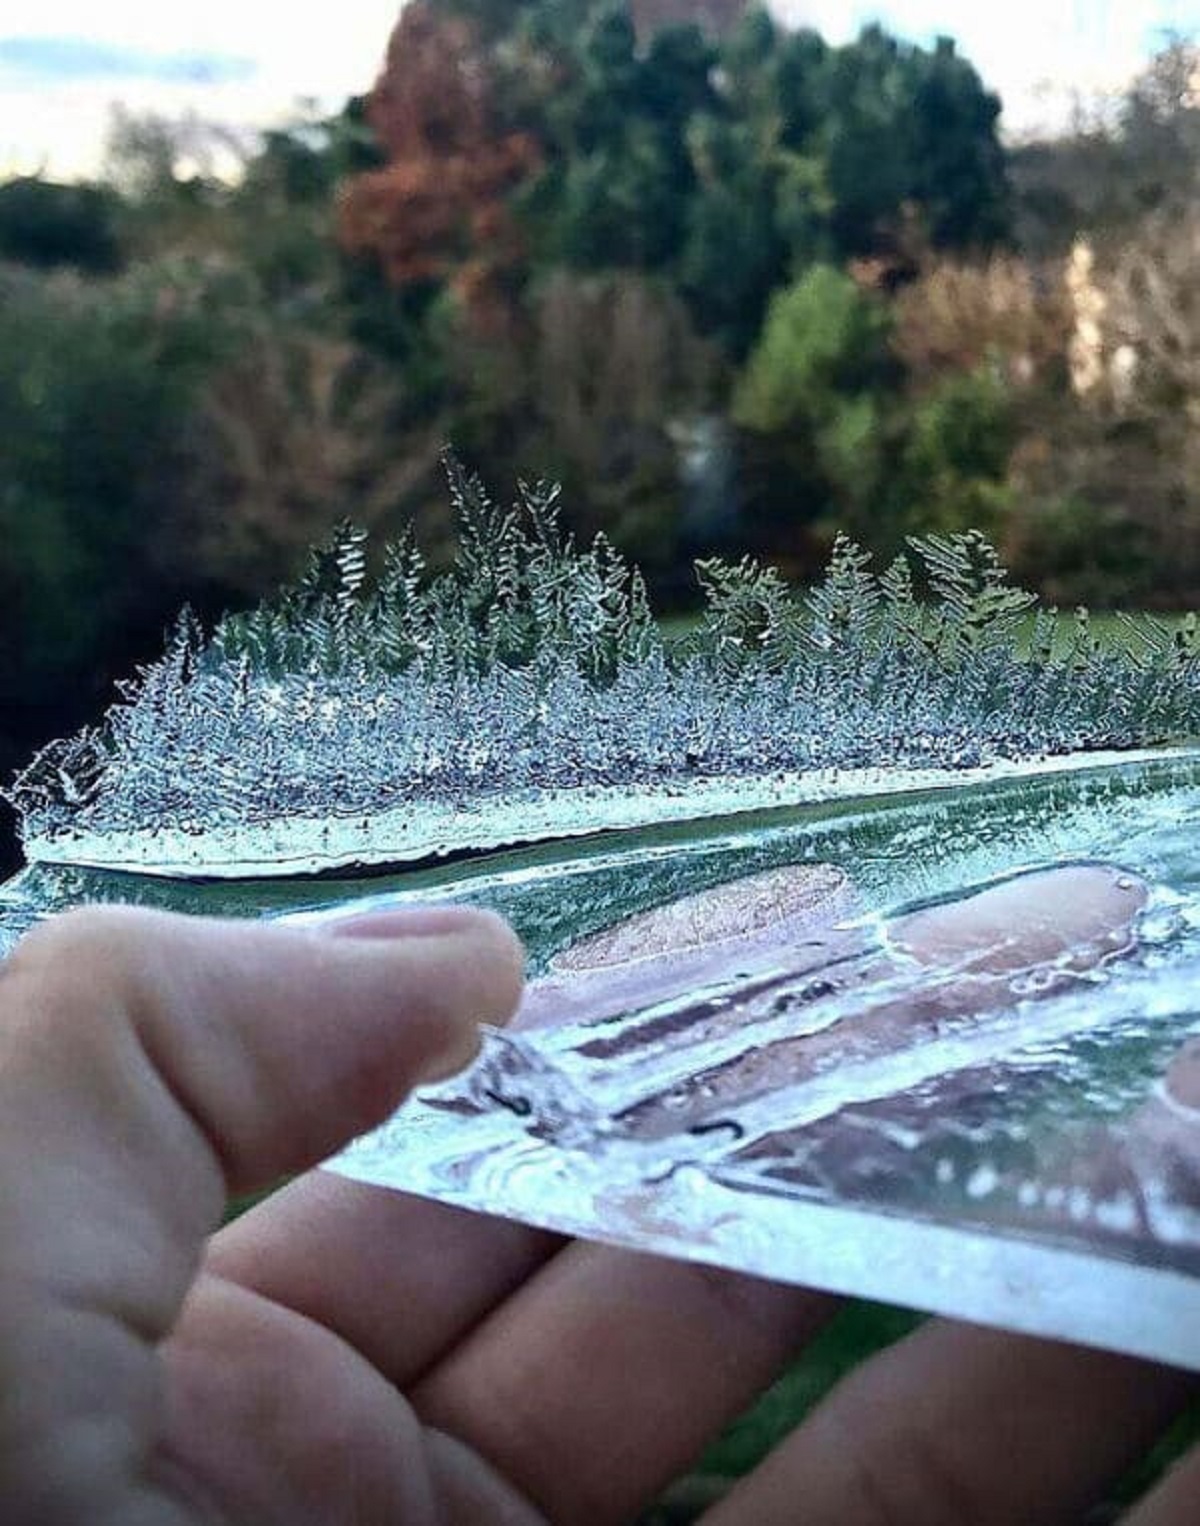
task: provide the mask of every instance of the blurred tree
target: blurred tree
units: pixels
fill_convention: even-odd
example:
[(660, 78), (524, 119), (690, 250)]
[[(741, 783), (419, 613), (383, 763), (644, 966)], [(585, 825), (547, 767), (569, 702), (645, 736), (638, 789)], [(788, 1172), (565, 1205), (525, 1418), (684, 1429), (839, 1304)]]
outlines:
[[(47, 279), (12, 269), (0, 273), (0, 542), (0, 650), (0, 701), (28, 705), (44, 700), (46, 688), (57, 704), (158, 638), (183, 585), (160, 575), (161, 528), (190, 477), (188, 415), (203, 381), (233, 340), (234, 276), (196, 265), (134, 268), (114, 282), (84, 282), (61, 274)], [(189, 576), (196, 571), (181, 558), (177, 565)]]
[(795, 283), (772, 298), (760, 338), (738, 378), (733, 397), (733, 421), (761, 440), (756, 453), (762, 462), (762, 445), (770, 441), (773, 483), (771, 518), (791, 524), (830, 520), (874, 546), (888, 543), (888, 527), (871, 521), (880, 504), (879, 488), (889, 449), (888, 393), (895, 390), (901, 375), (888, 346), (890, 319), (882, 299), (859, 288), (851, 278), (829, 265), (817, 264)]
[(629, 8), (639, 37), (645, 39), (668, 27), (695, 26), (713, 36), (719, 36), (731, 30), (750, 7), (752, 0), (629, 0)]
[(1008, 194), (1003, 153), (997, 137), (998, 100), (985, 91), (975, 72), (944, 40), (931, 52), (897, 42), (878, 28), (867, 28), (856, 42), (832, 50), (812, 31), (788, 32), (757, 10), (726, 38), (721, 55), (719, 109), (710, 117), (693, 118), (690, 139), (696, 178), (679, 276), (701, 326), (720, 335), (739, 358), (759, 329), (769, 293), (815, 261), (882, 256), (888, 281), (899, 283), (916, 272), (918, 252), (926, 248), (986, 249), (1004, 240), (1008, 230)]
[(193, 254), (223, 251), (229, 242), (223, 219), (233, 184), (250, 150), (250, 142), (226, 128), (191, 114), (175, 119), (155, 113), (136, 114), (119, 105), (112, 110), (105, 154), (104, 183), (119, 196), (119, 236), (130, 258), (155, 258), (185, 249)]
[(627, 10), (621, 5), (600, 5), (591, 15), (566, 51), (558, 55), (567, 85), (548, 100), (544, 130), (547, 168), (522, 203), (537, 258), (548, 263), (563, 262), (580, 269), (660, 269), (672, 260), (681, 242), (695, 176), (687, 141), (688, 123), (695, 114), (716, 102), (710, 78), (716, 56), (695, 27), (657, 33), (643, 57)]
[(109, 187), (59, 184), (36, 176), (16, 178), (0, 185), (0, 259), (42, 268), (68, 266), (92, 274), (113, 272), (120, 264), (123, 256), (117, 232), (118, 200)]
[(893, 503), (892, 516), (903, 521), (905, 533), (952, 532), (974, 527), (994, 538), (1000, 534), (1015, 496), (1009, 478), (1010, 459), (1017, 442), (1018, 416), (1015, 398), (996, 371), (986, 366), (972, 372), (951, 374), (916, 401), (909, 415), (896, 469), (889, 479), (887, 491)]
[(640, 43), (629, 4), (609, 0), (411, 0), (398, 25), (368, 113), (388, 161), (386, 169), (353, 179), (345, 192), (342, 229), (346, 247), (375, 256), (386, 279), (398, 289), (449, 284), (461, 295), (494, 288), (502, 271), (511, 295), (532, 275), (562, 263), (580, 271), (627, 269), (665, 273), (686, 297), (697, 325), (740, 360), (759, 329), (768, 295), (815, 259), (884, 253), (908, 259), (912, 239), (948, 249), (993, 245), (1007, 230), (1007, 191), (996, 131), (998, 104), (948, 42), (931, 51), (900, 44), (875, 27), (847, 47), (831, 49), (812, 31), (788, 32), (761, 10), (722, 5), (719, 45), (696, 24), (675, 24), (686, 5), (650, 17)]
[(658, 574), (679, 554), (678, 454), (672, 428), (709, 410), (718, 371), (713, 350), (696, 336), (684, 306), (663, 284), (645, 276), (580, 275), (557, 270), (533, 294), (534, 341), (530, 357), (529, 412), (534, 438), (531, 448), (544, 471), (565, 483), (568, 501), (578, 504), (576, 523), (587, 534), (603, 529)]
[(1193, 204), (1200, 184), (1200, 46), (1177, 35), (1172, 37), (1135, 79), (1122, 103), (1118, 118), (1118, 138), (1123, 150), (1123, 177), (1135, 212), (1149, 212)]
[(265, 132), (231, 188), (221, 215), (231, 251), (255, 274), (268, 298), (303, 308), (312, 323), (327, 328), (342, 322), (341, 303), (329, 300), (335, 291), (344, 297), (343, 270), (335, 240), (335, 200), (339, 185), (350, 174), (378, 167), (383, 160), (377, 143), (365, 119), (365, 99), (354, 97), (334, 116), (323, 116), (311, 106), (286, 126)]
[(699, 322), (707, 332), (720, 339), (732, 357), (743, 357), (758, 332), (769, 295), (786, 279), (795, 253), (779, 224), (779, 167), (763, 154), (756, 126), (705, 114), (692, 123), (689, 141), (698, 184), (687, 213), (686, 236), (679, 257), (679, 283)]
[(888, 351), (889, 317), (883, 302), (860, 289), (850, 277), (828, 265), (814, 265), (799, 281), (772, 299), (763, 333), (738, 381), (734, 398), (734, 418), (741, 426), (772, 434), (825, 418), (845, 396), (868, 393), (896, 379), (896, 369)]
[(950, 373), (974, 372), (986, 365), (996, 370), (1014, 390), (1025, 389), (1038, 382), (1053, 384), (1065, 379), (1065, 363), (1074, 317), (1063, 280), (1016, 255), (998, 253), (984, 262), (932, 257), (925, 261), (919, 277), (897, 293), (893, 306), (894, 348), (916, 386), (924, 390)]
[(1155, 55), (1121, 98), (1104, 108), (1080, 109), (1071, 130), (1055, 138), (1020, 145), (1010, 155), (1017, 237), (1022, 249), (1036, 259), (1065, 254), (1077, 237), (1084, 234), (1101, 244), (1122, 241), (1147, 214), (1185, 212), (1194, 206), (1200, 183), (1200, 46), (1181, 38), (1173, 38)]
[(494, 72), (477, 28), (429, 0), (409, 0), (390, 39), (385, 66), (367, 104), (367, 117), (387, 163), (352, 177), (344, 187), (339, 222), (341, 243), (349, 253), (373, 258), (392, 285), (449, 281), (468, 306), (484, 307), (493, 299), (500, 274), (516, 260), (522, 246), (506, 204), (506, 193), (538, 163), (538, 146), (527, 133), (505, 131), (494, 106)]
[(701, 328), (720, 337), (733, 357), (741, 360), (761, 327), (768, 297), (796, 272), (829, 252), (829, 200), (825, 162), (812, 136), (822, 118), (828, 48), (814, 32), (783, 32), (764, 11), (755, 10), (727, 37), (720, 59), (721, 92), (717, 110), (693, 117), (688, 138), (697, 183), (688, 213), (688, 235), (680, 257), (680, 282)]
[(990, 248), (1007, 235), (1009, 212), (1005, 163), (997, 134), (1000, 100), (986, 91), (972, 66), (959, 57), (951, 40), (940, 38), (933, 53), (896, 41), (875, 25), (865, 29), (856, 43), (831, 53), (824, 125), (820, 132), (827, 157), (833, 233), (838, 251), (844, 255), (905, 251), (900, 244), (907, 209), (916, 208), (923, 233), (934, 248)]
[(952, 39), (939, 37), (932, 52), (917, 49), (907, 59), (911, 82), (905, 88), (911, 99), (911, 163), (905, 201), (921, 208), (930, 244), (936, 250), (987, 250), (1008, 242), (1011, 226), (1011, 198), (1004, 152), (997, 133), (1001, 106), (999, 96), (985, 90), (975, 69), (959, 55)]
[(445, 443), (440, 430), (412, 429), (405, 420), (405, 393), (390, 369), (343, 337), (300, 326), (266, 304), (247, 312), (238, 345), (212, 369), (188, 417), (193, 460), (189, 483), (164, 513), (158, 552), (158, 564), (175, 580), (186, 574), (184, 558), (212, 584), (239, 600), (251, 600), (285, 580), (312, 545), (321, 542), (348, 511), (366, 529), (394, 535), (427, 486)]

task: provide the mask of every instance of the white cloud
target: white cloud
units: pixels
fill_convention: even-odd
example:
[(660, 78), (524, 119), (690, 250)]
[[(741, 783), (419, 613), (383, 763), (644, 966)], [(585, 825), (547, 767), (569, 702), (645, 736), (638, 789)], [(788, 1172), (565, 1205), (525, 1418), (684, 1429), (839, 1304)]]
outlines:
[(179, 116), (192, 112), (237, 127), (273, 125), (292, 115), (297, 102), (309, 97), (332, 109), (372, 85), (400, 7), (400, 0), (341, 0), (333, 7), (281, 7), (236, 0), (206, 0), (202, 6), (147, 6), (144, 0), (107, 0), (102, 8), (92, 0), (6, 0), (0, 15), (0, 35), (76, 37), (149, 53), (208, 53), (252, 59), (259, 65), (252, 80), (204, 85), (137, 79), (84, 80), (45, 87), (0, 78), (0, 174), (40, 169), (59, 175), (93, 174), (101, 162), (111, 108), (115, 101), (134, 111)]

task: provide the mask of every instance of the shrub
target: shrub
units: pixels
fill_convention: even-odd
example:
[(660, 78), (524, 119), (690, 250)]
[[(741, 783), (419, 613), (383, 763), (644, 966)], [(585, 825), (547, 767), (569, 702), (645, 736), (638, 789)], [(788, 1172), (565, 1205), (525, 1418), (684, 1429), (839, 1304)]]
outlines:
[(140, 269), (111, 281), (86, 282), (67, 274), (46, 275), (0, 268), (0, 620), (4, 692), (11, 701), (38, 693), (52, 674), (60, 695), (112, 661), (125, 661), (139, 641), (156, 637), (179, 594), (155, 573), (158, 536), (187, 473), (187, 413), (206, 374), (233, 340), (221, 317), (231, 302), (228, 273), (174, 262)]
[(107, 273), (116, 270), (122, 259), (116, 228), (117, 198), (111, 191), (94, 186), (57, 184), (37, 176), (15, 178), (0, 186), (0, 259), (40, 268), (73, 267), (89, 273)]
[(914, 403), (907, 430), (898, 477), (901, 515), (909, 532), (956, 531), (972, 527), (993, 535), (998, 531), (1013, 499), (1008, 479), (1010, 459), (1017, 440), (1017, 414), (1010, 389), (991, 367), (982, 367), (972, 372), (951, 375)]

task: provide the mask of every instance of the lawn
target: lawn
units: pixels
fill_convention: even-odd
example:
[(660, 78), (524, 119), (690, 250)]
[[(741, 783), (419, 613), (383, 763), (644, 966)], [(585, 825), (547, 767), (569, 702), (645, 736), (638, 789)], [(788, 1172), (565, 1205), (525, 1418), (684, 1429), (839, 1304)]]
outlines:
[[(923, 1321), (911, 1311), (858, 1301), (848, 1302), (791, 1368), (706, 1454), (692, 1474), (674, 1486), (637, 1526), (690, 1526), (794, 1429), (835, 1385), (861, 1362), (911, 1333)], [(1196, 1401), (1150, 1453), (1113, 1486), (1107, 1498), (1088, 1513), (1078, 1526), (1114, 1526), (1121, 1514), (1188, 1448), (1200, 1442), (1200, 1403)]]

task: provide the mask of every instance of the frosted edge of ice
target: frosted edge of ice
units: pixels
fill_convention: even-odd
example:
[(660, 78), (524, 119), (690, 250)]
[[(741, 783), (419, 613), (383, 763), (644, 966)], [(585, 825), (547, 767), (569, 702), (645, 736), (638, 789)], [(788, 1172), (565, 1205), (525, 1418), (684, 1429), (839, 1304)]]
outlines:
[(911, 793), (1073, 771), (1103, 770), (1157, 761), (1200, 760), (1200, 747), (1179, 746), (1120, 751), (1076, 752), (1033, 759), (997, 760), (979, 767), (959, 769), (835, 769), (699, 780), (676, 779), (657, 785), (584, 787), (509, 792), (504, 802), (483, 794), (461, 804), (418, 800), (360, 819), (286, 817), (272, 824), (236, 824), (190, 832), (183, 828), (94, 833), (66, 832), (50, 837), (31, 835), (22, 842), (28, 863), (133, 870), (164, 877), (257, 878), (303, 875), (356, 866), (414, 863), (463, 851), (486, 851), (528, 843), (867, 797)]
[[(603, 1209), (575, 1182), (548, 1180), (549, 1173), (532, 1168), (515, 1171), (498, 1191), (494, 1175), (485, 1196), (469, 1185), (433, 1187), (404, 1179), (404, 1170), (359, 1158), (351, 1151), (323, 1168), (353, 1180), (412, 1193), (555, 1232), (847, 1296), (880, 1300), (1030, 1336), (1074, 1342), (1200, 1372), (1200, 1282), (1184, 1273), (1097, 1256), (1042, 1242), (782, 1195), (748, 1194), (709, 1179), (698, 1167), (684, 1166), (656, 1188), (652, 1204), (632, 1196), (623, 1215), (607, 1194)], [(702, 1222), (696, 1223), (696, 1198), (704, 1200)]]

